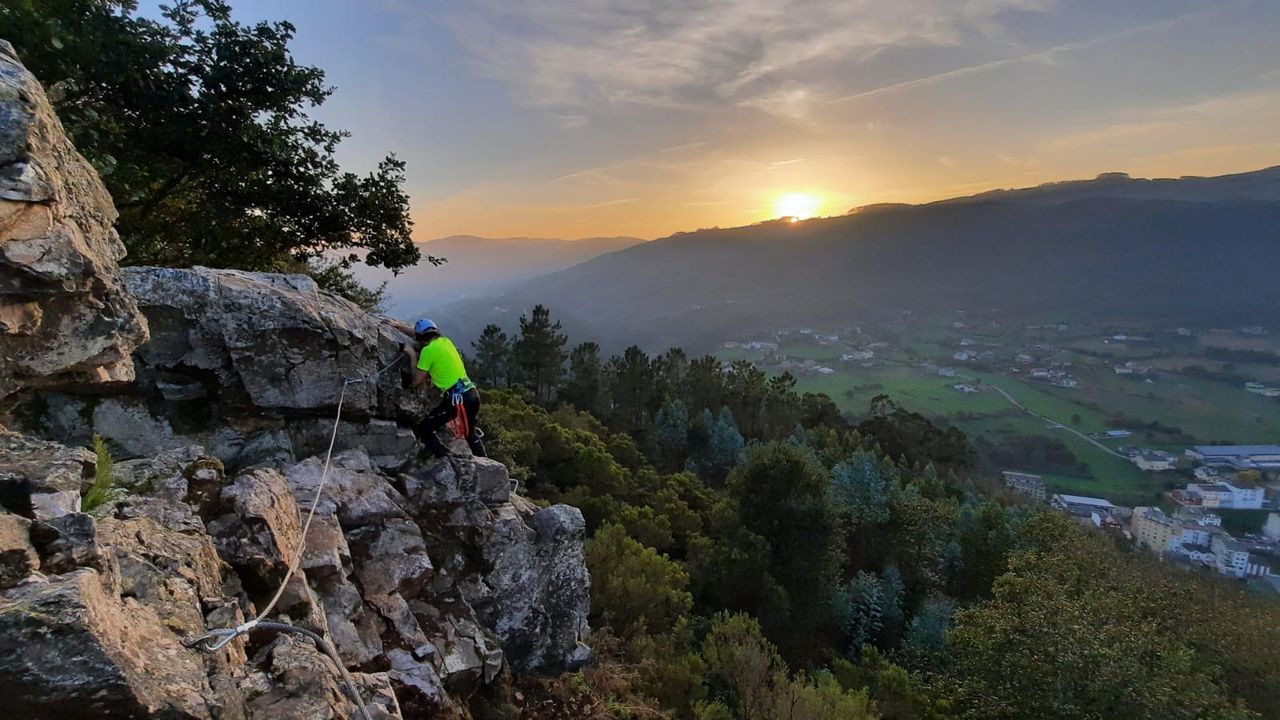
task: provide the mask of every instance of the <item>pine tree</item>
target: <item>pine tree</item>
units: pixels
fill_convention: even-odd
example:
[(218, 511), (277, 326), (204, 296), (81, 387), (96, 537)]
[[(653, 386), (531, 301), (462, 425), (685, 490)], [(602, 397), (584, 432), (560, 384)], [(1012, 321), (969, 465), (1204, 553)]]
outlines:
[(688, 413), (683, 401), (676, 399), (667, 402), (659, 411), (655, 420), (655, 439), (659, 452), (666, 464), (666, 470), (672, 470), (683, 467), (687, 452), (690, 426)]
[(567, 336), (560, 332), (562, 328), (560, 321), (552, 321), (549, 309), (540, 304), (535, 306), (529, 316), (522, 315), (519, 321), (521, 334), (513, 349), (515, 363), (521, 374), (521, 380), (533, 393), (536, 400), (550, 401), (562, 377)]
[(650, 414), (661, 399), (654, 364), (647, 354), (636, 345), (626, 348), (622, 356), (615, 356), (609, 360), (608, 371), (611, 395), (614, 405), (615, 420), (627, 431), (636, 432), (645, 429)]
[(496, 324), (489, 324), (484, 329), (479, 339), (471, 344), (476, 353), (473, 363), (474, 380), (484, 385), (495, 387), (506, 387), (509, 382), (509, 366), (511, 359), (512, 347), (507, 335)]
[(599, 346), (593, 342), (585, 342), (573, 348), (569, 356), (569, 370), (567, 378), (559, 397), (579, 410), (590, 413), (598, 418), (602, 418), (609, 407), (604, 368), (600, 357)]

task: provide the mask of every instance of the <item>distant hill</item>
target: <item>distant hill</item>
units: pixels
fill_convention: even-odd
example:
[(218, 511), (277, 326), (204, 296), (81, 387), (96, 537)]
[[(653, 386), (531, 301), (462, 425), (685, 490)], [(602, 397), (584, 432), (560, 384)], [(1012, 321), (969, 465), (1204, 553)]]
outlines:
[(745, 227), (683, 233), (596, 258), (575, 267), (514, 285), (498, 299), (454, 304), (441, 313), (469, 331), (493, 319), (511, 327), (520, 311), (538, 302), (548, 304), (577, 337), (594, 337), (610, 347), (635, 341), (653, 350), (674, 344), (704, 350), (725, 339), (748, 337), (758, 328), (868, 320), (906, 310), (923, 314), (969, 309), (998, 310), (1012, 316), (1104, 319), (1149, 324), (1275, 324), (1280, 303), (1280, 168), (1255, 172), (1206, 179), (1136, 180), (1117, 175), (1022, 190), (1007, 190), (924, 205), (883, 205), (838, 217), (792, 223), (776, 221)]
[(1193, 202), (1214, 202), (1240, 200), (1253, 200), (1267, 202), (1280, 202), (1280, 166), (1257, 171), (1213, 177), (1185, 176), (1177, 179), (1159, 178), (1152, 179), (1134, 178), (1122, 172), (1103, 173), (1091, 180), (1053, 182), (1027, 189), (994, 190), (971, 196), (941, 201), (934, 204), (957, 204), (995, 200), (1039, 204), (1056, 204), (1083, 199), (1167, 200)]
[(406, 317), (430, 312), (441, 304), (479, 295), (495, 293), (516, 282), (570, 267), (600, 255), (629, 247), (644, 241), (633, 237), (607, 237), (566, 240), (555, 238), (488, 238), (466, 235), (455, 235), (420, 243), (423, 254), (447, 258), (448, 262), (438, 268), (424, 263), (396, 276), (385, 270), (365, 267), (356, 268), (356, 275), (363, 282), (374, 287), (386, 280), (389, 292), (388, 314)]

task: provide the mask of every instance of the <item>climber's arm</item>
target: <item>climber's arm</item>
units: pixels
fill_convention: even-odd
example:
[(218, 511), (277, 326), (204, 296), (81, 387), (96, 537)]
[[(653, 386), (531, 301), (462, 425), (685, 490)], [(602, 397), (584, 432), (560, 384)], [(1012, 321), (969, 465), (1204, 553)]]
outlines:
[(404, 345), (404, 351), (407, 356), (410, 367), (410, 386), (416, 387), (425, 383), (429, 378), (429, 372), (422, 368), (422, 360), (420, 356), (420, 351), (410, 345)]

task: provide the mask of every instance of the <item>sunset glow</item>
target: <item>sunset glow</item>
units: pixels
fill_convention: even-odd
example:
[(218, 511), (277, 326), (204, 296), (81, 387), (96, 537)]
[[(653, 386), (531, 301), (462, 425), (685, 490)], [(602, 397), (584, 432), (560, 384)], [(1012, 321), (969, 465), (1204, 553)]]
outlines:
[(774, 206), (774, 216), (790, 218), (794, 221), (814, 217), (819, 213), (822, 203), (818, 197), (805, 193), (790, 193), (782, 196), (777, 199)]

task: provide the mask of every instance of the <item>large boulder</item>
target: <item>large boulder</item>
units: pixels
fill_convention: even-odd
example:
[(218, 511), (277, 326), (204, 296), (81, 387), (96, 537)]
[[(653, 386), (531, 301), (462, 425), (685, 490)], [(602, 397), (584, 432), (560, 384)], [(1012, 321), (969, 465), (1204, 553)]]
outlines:
[(25, 583), (5, 593), (0, 602), (0, 716), (31, 718), (95, 717), (100, 718), (135, 718), (158, 717), (210, 720), (215, 717), (208, 698), (212, 695), (203, 664), (196, 653), (186, 650), (149, 607), (132, 598), (121, 599), (108, 592), (94, 570), (82, 569), (49, 580)]
[(23, 67), (9, 43), (0, 40), (0, 400), (24, 388), (42, 389), (70, 385), (80, 386), (133, 379), (131, 352), (147, 338), (147, 326), (131, 297), (123, 289), (116, 264), (126, 253), (113, 227), (116, 216), (114, 205), (96, 172), (70, 143), (39, 82)]
[[(198, 268), (186, 269), (137, 267), (124, 270), (127, 287), (154, 326), (152, 341), (139, 350), (138, 356), (161, 395), (169, 401), (180, 402), (216, 397), (229, 415), (238, 410), (332, 412), (345, 391), (344, 412), (353, 417), (389, 417), (421, 411), (426, 406), (420, 396), (402, 392), (397, 372), (376, 373), (396, 360), (407, 337), (390, 324), (371, 315), (349, 301), (320, 292), (313, 279), (306, 276)], [(362, 382), (344, 385), (348, 379)]]
[(579, 509), (566, 505), (554, 505), (524, 517), (513, 504), (498, 508), (494, 522), (486, 528), (481, 548), (488, 564), (481, 584), (464, 586), (481, 620), (497, 634), (511, 666), (519, 671), (537, 670), (550, 673), (578, 667), (588, 659), (590, 651), (584, 643), (589, 630), (590, 578), (584, 556), (585, 522)]

